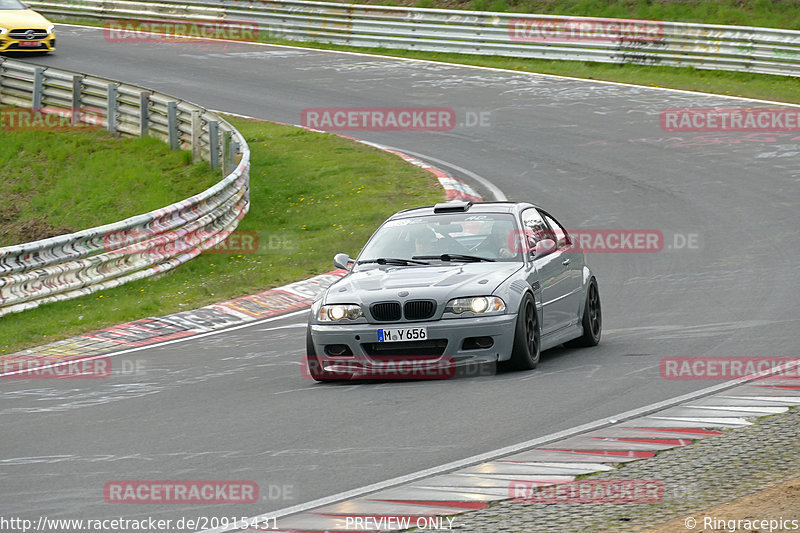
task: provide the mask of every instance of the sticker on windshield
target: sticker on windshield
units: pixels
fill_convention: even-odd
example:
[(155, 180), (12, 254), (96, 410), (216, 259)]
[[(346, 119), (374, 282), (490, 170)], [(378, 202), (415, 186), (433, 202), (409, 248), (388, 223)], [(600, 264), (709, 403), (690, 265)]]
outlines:
[(385, 223), (383, 227), (399, 227), (409, 225), (430, 223), (429, 219), (424, 218), (420, 218), (410, 218), (394, 220), (389, 221)]

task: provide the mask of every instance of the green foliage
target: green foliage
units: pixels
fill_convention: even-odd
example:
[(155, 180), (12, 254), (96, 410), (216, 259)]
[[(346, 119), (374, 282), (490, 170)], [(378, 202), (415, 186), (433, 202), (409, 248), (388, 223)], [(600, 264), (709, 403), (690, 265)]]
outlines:
[(434, 7), (445, 7), (449, 9), (468, 9), (558, 15), (645, 19), (720, 24), (760, 26), (793, 29), (800, 29), (800, 3), (790, 0), (622, 0), (610, 1), (588, 0), (466, 0), (434, 0)]
[(221, 179), (221, 173), (203, 162), (192, 164), (190, 152), (171, 152), (166, 144), (155, 138), (121, 138), (97, 131), (5, 131), (0, 134), (0, 177), (3, 193), (0, 197), (0, 247), (36, 240), (109, 223), (165, 206), (202, 191)]

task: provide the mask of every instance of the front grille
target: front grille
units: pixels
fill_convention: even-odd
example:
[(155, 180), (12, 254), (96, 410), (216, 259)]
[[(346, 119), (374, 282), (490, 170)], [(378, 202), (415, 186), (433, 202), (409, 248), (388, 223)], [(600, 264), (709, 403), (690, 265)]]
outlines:
[(412, 300), (405, 303), (403, 309), (406, 320), (421, 320), (431, 318), (434, 314), (436, 310), (436, 303), (432, 300)]
[[(20, 30), (13, 30), (9, 32), (9, 37), (14, 39), (29, 40), (33, 40), (44, 39), (48, 35), (46, 30), (40, 29), (22, 29)], [(29, 37), (28, 32), (32, 32)]]
[(362, 347), (365, 353), (370, 356), (418, 357), (437, 357), (443, 354), (447, 345), (447, 339), (427, 339), (429, 340), (417, 341), (382, 343), (362, 343)]
[(399, 302), (381, 302), (370, 305), (370, 311), (373, 317), (377, 321), (399, 321), (401, 318), (401, 307)]

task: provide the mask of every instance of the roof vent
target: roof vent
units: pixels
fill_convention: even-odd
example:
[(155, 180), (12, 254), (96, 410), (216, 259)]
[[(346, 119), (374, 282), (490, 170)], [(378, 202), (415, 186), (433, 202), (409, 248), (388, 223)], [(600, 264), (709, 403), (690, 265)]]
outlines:
[(471, 207), (472, 203), (471, 201), (451, 201), (449, 202), (441, 203), (434, 205), (434, 213), (462, 212), (465, 212)]

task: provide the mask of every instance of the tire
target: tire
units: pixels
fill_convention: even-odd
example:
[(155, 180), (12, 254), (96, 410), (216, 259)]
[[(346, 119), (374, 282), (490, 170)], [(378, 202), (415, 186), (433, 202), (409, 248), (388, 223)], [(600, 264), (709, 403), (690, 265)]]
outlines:
[(521, 302), (517, 318), (514, 340), (511, 357), (508, 361), (503, 361), (499, 365), (502, 370), (533, 370), (537, 365), (540, 358), (540, 330), (538, 322), (538, 315), (534, 299), (530, 293), (526, 293)]
[(317, 357), (310, 333), (310, 328), (308, 328), (306, 336), (306, 344), (307, 352), (305, 364), (306, 364), (309, 376), (319, 382), (328, 382), (342, 380), (343, 376), (337, 375), (334, 377), (322, 369), (322, 366)]
[(595, 278), (591, 278), (587, 291), (586, 300), (582, 317), (583, 335), (573, 340), (564, 343), (565, 346), (570, 348), (577, 347), (589, 347), (596, 346), (600, 341), (602, 329), (602, 314), (598, 287)]

